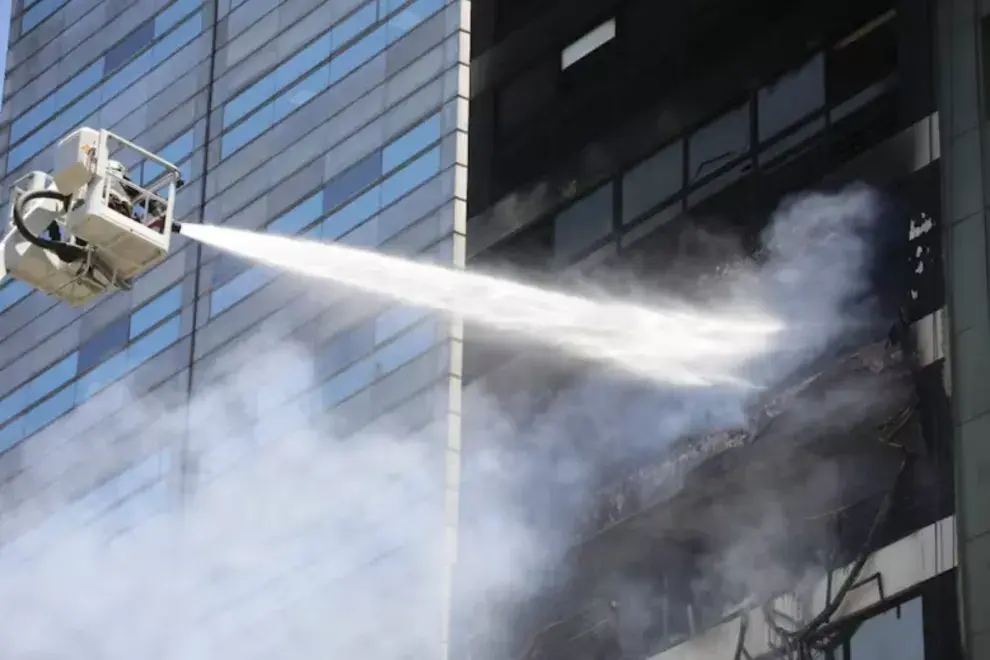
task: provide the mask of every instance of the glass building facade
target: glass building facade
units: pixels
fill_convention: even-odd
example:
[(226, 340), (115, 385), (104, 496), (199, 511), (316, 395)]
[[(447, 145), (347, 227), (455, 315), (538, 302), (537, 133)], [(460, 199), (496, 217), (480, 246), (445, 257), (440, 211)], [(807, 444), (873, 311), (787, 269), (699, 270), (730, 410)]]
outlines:
[[(14, 1), (0, 137), (5, 205), (13, 182), (31, 170), (50, 171), (52, 143), (79, 126), (107, 129), (181, 166), (185, 183), (176, 197), (176, 219), (318, 238), (462, 265), (464, 248), (468, 10), (459, 0), (18, 0)], [(451, 422), (459, 371), (458, 328), (414, 309), (364, 305), (306, 287), (178, 238), (167, 260), (135, 281), (133, 288), (73, 310), (9, 278), (0, 283), (0, 456), (5, 506), (0, 533), (4, 561), (18, 561), (46, 546), (46, 532), (72, 508), (98, 506), (118, 534), (160, 511), (177, 510), (238, 468), (219, 435), (194, 434), (195, 418), (176, 429), (175, 415), (163, 417), (168, 428), (149, 428), (147, 417), (126, 414), (142, 404), (178, 409), (231, 376), (230, 361), (243, 362), (247, 337), (286, 335), (313, 355), (306, 378), (286, 372), (257, 384), (257, 394), (273, 401), (299, 401), (308, 419), (341, 442), (380, 422), (429, 438), (431, 478), (438, 492), (421, 505), (423, 525), (403, 539), (421, 559), (406, 595), (387, 599), (423, 602), (421, 644), (440, 655), (445, 644), (446, 522), (454, 498), (440, 494), (456, 477), (456, 428)], [(377, 556), (353, 560), (370, 571), (397, 571)], [(338, 634), (333, 644), (366, 644), (370, 630), (354, 630), (352, 640)], [(147, 166), (130, 175), (149, 181), (156, 173)]]

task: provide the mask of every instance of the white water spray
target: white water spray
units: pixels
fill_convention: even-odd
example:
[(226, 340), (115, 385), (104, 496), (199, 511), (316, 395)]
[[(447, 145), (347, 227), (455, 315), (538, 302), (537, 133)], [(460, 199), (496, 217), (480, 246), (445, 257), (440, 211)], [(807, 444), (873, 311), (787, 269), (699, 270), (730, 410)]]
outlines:
[(492, 276), (407, 260), (353, 247), (223, 227), (184, 224), (182, 234), (210, 246), (250, 260), (312, 278), (335, 281), (368, 292), (439, 311), (451, 313), (494, 328), (549, 343), (572, 354), (620, 368), (639, 377), (675, 386), (749, 385), (737, 372), (745, 361), (766, 351), (784, 325), (777, 319), (756, 309), (734, 310), (730, 313), (700, 310), (684, 304), (671, 304), (664, 310), (616, 300), (597, 300), (551, 291)]
[[(436, 409), (436, 389), (422, 390), (373, 423), (371, 406), (345, 406), (317, 415), (304, 395), (325, 383), (316, 354), (285, 336), (303, 323), (288, 308), (262, 322), (239, 347), (234, 342), (193, 366), (194, 390), (187, 395), (187, 371), (152, 390), (147, 371), (110, 387), (0, 459), (0, 601), (10, 605), (0, 621), (0, 644), (4, 658), (43, 660), (65, 658), (194, 660), (271, 658), (390, 660), (439, 656), (440, 623), (451, 613), (458, 635), (475, 637), (470, 654), (479, 659), (510, 657), (504, 639), (530, 636), (543, 624), (518, 606), (541, 594), (545, 576), (560, 572), (562, 555), (600, 501), (597, 490), (618, 463), (648, 466), (669, 452), (670, 465), (697, 464), (702, 450), (681, 454), (673, 443), (686, 435), (737, 426), (749, 390), (680, 388), (663, 392), (592, 378), (553, 397), (537, 416), (487, 395), (480, 380), (464, 389), (462, 502), (456, 604), (441, 603), (438, 568), (445, 536), (437, 531), (444, 499), (446, 416), (422, 428)], [(281, 260), (312, 256), (302, 272), (351, 284), (365, 290), (460, 313), (444, 301), (474, 306), (504, 329), (508, 312), (521, 316), (507, 328), (561, 344), (556, 328), (581, 335), (585, 351), (651, 351), (660, 367), (685, 369), (735, 363), (738, 325), (695, 330), (695, 326), (739, 319), (680, 307), (671, 311), (573, 297), (341, 248), (246, 233), (244, 255), (271, 265), (275, 246), (289, 245)], [(734, 300), (765, 300), (784, 327), (759, 369), (759, 383), (770, 382), (817, 357), (822, 346), (849, 325), (839, 303), (862, 288), (869, 249), (857, 234), (872, 219), (870, 196), (808, 196), (780, 211), (765, 239), (768, 260), (730, 282)], [(757, 585), (776, 568), (749, 558), (768, 554), (761, 527), (745, 540), (749, 552), (729, 564), (740, 584)], [(188, 225), (183, 233), (238, 251), (243, 232)], [(620, 312), (658, 325), (641, 336), (621, 324)], [(522, 371), (519, 392), (525, 397), (541, 393)], [(551, 318), (566, 302), (585, 315)], [(824, 413), (819, 400), (812, 415), (794, 414), (818, 425)], [(454, 298), (455, 284), (480, 297)], [(752, 333), (756, 350), (772, 336)], [(436, 289), (410, 275), (437, 277)], [(650, 584), (636, 584), (632, 601)]]

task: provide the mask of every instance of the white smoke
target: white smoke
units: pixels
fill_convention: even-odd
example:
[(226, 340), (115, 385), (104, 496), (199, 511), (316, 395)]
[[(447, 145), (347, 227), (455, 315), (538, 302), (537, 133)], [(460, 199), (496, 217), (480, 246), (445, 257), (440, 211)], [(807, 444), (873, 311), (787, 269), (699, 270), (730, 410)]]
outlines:
[[(0, 460), (21, 462), (0, 490), (0, 601), (9, 605), (0, 619), (0, 648), (5, 658), (152, 658), (194, 660), (210, 658), (327, 657), (368, 660), (439, 657), (445, 603), (444, 572), (447, 443), (444, 391), (427, 390), (381, 422), (362, 427), (356, 421), (376, 409), (375, 394), (358, 395), (331, 416), (316, 413), (315, 357), (308, 347), (265, 331), (228, 355), (214, 383), (198, 383), (192, 401), (183, 405), (173, 394), (130, 395), (127, 382), (115, 387), (112, 402), (93, 430), (55, 446), (29, 441)], [(682, 442), (686, 436), (745, 424), (755, 392), (734, 387), (660, 388), (609, 373), (583, 377), (564, 391), (533, 391), (536, 379), (517, 380), (515, 402), (493, 391), (489, 381), (464, 392), (459, 527), (462, 537), (455, 579), (455, 632), (478, 640), (477, 658), (508, 656), (537, 621), (525, 618), (526, 603), (568, 582), (564, 551), (586, 532), (600, 488), (617, 476), (649, 464), (675, 482), (695, 459), (724, 447)], [(846, 300), (861, 293), (869, 252), (861, 231), (872, 219), (872, 194), (856, 191), (837, 196), (809, 196), (787, 204), (771, 225), (763, 264), (742, 264), (722, 284), (740, 307), (771, 307), (786, 323), (786, 331), (772, 353), (747, 366), (761, 385), (771, 386), (816, 357), (863, 318), (846, 316)], [(72, 412), (63, 428), (73, 428), (92, 412)], [(630, 601), (649, 602), (649, 589), (626, 593)], [(133, 462), (129, 477), (107, 481)]]

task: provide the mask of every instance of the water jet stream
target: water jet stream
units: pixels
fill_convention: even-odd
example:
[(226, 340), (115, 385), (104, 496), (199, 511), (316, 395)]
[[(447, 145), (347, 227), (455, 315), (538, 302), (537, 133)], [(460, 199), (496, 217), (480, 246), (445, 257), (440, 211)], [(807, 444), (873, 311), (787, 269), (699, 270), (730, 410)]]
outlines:
[(194, 240), (245, 259), (307, 277), (331, 281), (408, 304), (453, 314), (502, 331), (547, 343), (573, 355), (622, 369), (629, 374), (659, 383), (684, 387), (719, 385), (751, 386), (736, 373), (743, 362), (768, 350), (784, 323), (760, 311), (723, 313), (672, 303), (666, 308), (649, 307), (622, 300), (594, 299), (547, 290), (507, 279), (399, 258), (359, 248), (218, 226), (186, 224), (180, 233)]

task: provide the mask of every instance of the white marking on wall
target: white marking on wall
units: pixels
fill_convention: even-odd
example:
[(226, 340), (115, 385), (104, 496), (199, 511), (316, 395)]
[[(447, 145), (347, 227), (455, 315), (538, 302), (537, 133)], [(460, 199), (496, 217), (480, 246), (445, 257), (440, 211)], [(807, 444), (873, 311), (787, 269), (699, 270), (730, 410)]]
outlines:
[(914, 323), (912, 327), (920, 366), (926, 366), (943, 359), (946, 355), (947, 333), (945, 308), (943, 307)]
[(563, 49), (561, 56), (561, 68), (566, 69), (616, 37), (616, 24), (614, 18), (601, 24)]

